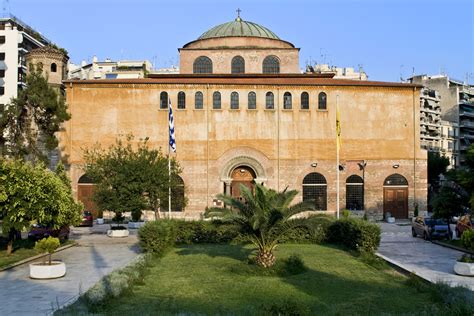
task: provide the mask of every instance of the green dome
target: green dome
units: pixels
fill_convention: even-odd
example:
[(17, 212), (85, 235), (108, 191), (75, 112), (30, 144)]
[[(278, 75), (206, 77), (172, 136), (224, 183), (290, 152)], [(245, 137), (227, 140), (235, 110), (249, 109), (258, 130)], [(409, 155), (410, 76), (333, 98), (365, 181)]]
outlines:
[(229, 22), (216, 26), (202, 34), (198, 39), (199, 40), (211, 38), (228, 37), (259, 37), (280, 40), (278, 36), (267, 28), (255, 23), (247, 21), (243, 21), (239, 16), (233, 21)]

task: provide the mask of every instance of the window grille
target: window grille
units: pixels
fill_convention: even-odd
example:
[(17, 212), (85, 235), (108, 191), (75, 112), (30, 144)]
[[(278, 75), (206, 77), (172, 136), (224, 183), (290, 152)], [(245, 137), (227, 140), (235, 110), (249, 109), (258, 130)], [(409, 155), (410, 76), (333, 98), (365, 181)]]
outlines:
[(360, 176), (356, 175), (352, 175), (346, 179), (346, 209), (353, 210), (364, 210), (364, 185), (363, 180)]
[(160, 109), (167, 109), (168, 107), (168, 93), (163, 91), (163, 92), (160, 93)]
[(237, 92), (232, 92), (231, 95), (231, 109), (238, 109), (239, 107), (239, 96)]
[(392, 174), (385, 179), (384, 184), (384, 185), (391, 186), (408, 185), (406, 178), (399, 174)]
[(274, 109), (274, 94), (271, 92), (267, 92), (266, 95), (266, 103), (265, 108), (268, 109)]
[(280, 73), (280, 63), (277, 57), (275, 56), (268, 56), (264, 59), (263, 64), (263, 73), (270, 74), (276, 74)]
[(301, 109), (309, 109), (309, 94), (307, 92), (303, 92), (301, 95)]
[(221, 109), (221, 93), (217, 91), (213, 93), (213, 109)]
[(195, 109), (203, 109), (203, 93), (199, 91), (195, 93)]
[(254, 92), (249, 92), (248, 97), (248, 109), (256, 109), (256, 93)]
[(327, 184), (326, 180), (324, 176), (318, 173), (309, 173), (303, 180), (303, 201), (313, 201), (315, 205), (315, 210), (327, 210)]
[(285, 91), (283, 99), (284, 103), (284, 109), (292, 109), (292, 97), (291, 93)]
[(185, 93), (182, 91), (178, 93), (178, 101), (177, 108), (180, 109), (185, 109)]
[(241, 74), (245, 73), (245, 60), (240, 56), (236, 56), (232, 59), (231, 66), (231, 73), (234, 74)]
[(320, 92), (318, 98), (318, 109), (321, 110), (326, 110), (327, 108), (327, 97), (326, 93), (322, 92)]
[(213, 67), (211, 59), (205, 56), (202, 56), (197, 58), (194, 62), (193, 67), (193, 73), (198, 74), (211, 74), (213, 71)]

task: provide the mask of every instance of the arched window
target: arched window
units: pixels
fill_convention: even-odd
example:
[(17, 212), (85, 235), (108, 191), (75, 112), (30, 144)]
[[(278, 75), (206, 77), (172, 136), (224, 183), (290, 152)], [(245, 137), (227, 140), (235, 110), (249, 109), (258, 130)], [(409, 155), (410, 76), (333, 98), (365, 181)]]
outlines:
[(266, 95), (266, 101), (265, 108), (268, 109), (274, 109), (274, 94), (271, 92), (267, 92)]
[(178, 101), (177, 108), (180, 109), (185, 109), (185, 92), (181, 91), (178, 94)]
[(303, 92), (301, 95), (301, 109), (309, 109), (309, 94), (307, 92)]
[(213, 67), (211, 59), (205, 56), (200, 56), (194, 61), (193, 68), (193, 73), (198, 74), (209, 74), (213, 72)]
[(195, 109), (203, 109), (203, 93), (199, 91), (195, 93)]
[(238, 109), (239, 107), (239, 96), (237, 92), (232, 92), (231, 95), (231, 109)]
[(407, 186), (408, 184), (406, 178), (399, 174), (392, 174), (386, 178), (384, 182), (384, 186)]
[(234, 74), (241, 74), (245, 73), (245, 60), (240, 56), (236, 56), (232, 59), (231, 66), (231, 73)]
[(276, 74), (280, 73), (280, 64), (279, 59), (275, 56), (267, 56), (263, 61), (263, 73), (270, 74)]
[(327, 97), (326, 93), (322, 92), (318, 94), (318, 109), (321, 110), (326, 110), (327, 108)]
[(318, 173), (311, 173), (306, 175), (303, 181), (303, 201), (314, 201), (316, 210), (327, 210), (327, 184), (326, 180), (324, 176)]
[(79, 184), (92, 184), (94, 183), (92, 179), (86, 174), (85, 174), (81, 176), (78, 181)]
[(248, 109), (256, 109), (256, 93), (252, 91), (253, 92), (249, 92), (248, 97)]
[(364, 181), (360, 176), (356, 175), (352, 175), (347, 178), (346, 183), (346, 209), (353, 210), (364, 210)]
[(163, 92), (160, 93), (160, 109), (167, 109), (168, 107), (168, 93), (163, 91)]
[(221, 93), (217, 91), (216, 90), (213, 94), (213, 109), (221, 109)]
[(173, 184), (171, 191), (172, 200), (171, 201), (171, 210), (174, 212), (179, 212), (183, 211), (185, 199), (185, 187), (183, 179), (180, 176), (176, 175), (172, 178), (174, 183)]
[(292, 109), (292, 96), (290, 92), (285, 92), (283, 98), (283, 103), (284, 109)]
[(57, 72), (57, 67), (56, 63), (52, 63), (51, 66), (51, 72)]

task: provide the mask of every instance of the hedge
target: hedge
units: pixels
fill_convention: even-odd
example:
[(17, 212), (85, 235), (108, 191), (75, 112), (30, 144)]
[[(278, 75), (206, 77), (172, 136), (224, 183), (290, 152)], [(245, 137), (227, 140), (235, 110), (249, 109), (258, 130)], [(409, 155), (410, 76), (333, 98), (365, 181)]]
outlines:
[(177, 227), (174, 220), (161, 220), (157, 221), (152, 221), (148, 222), (138, 230), (139, 245), (144, 251), (158, 255), (161, 255), (174, 246), (177, 234)]
[(335, 221), (334, 218), (326, 215), (315, 215), (308, 217), (308, 227), (301, 227), (287, 233), (280, 241), (282, 243), (322, 243), (327, 241), (327, 236), (328, 230), (331, 225)]
[(328, 242), (343, 244), (349, 248), (362, 252), (374, 253), (377, 249), (380, 243), (381, 228), (378, 225), (359, 219), (348, 218), (350, 219), (341, 219), (334, 222), (329, 226), (327, 236)]

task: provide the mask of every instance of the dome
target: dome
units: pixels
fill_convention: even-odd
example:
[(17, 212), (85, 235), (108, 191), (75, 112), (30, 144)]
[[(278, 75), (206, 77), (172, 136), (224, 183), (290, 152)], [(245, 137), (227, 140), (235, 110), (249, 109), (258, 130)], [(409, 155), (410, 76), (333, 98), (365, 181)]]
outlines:
[(228, 37), (257, 37), (280, 40), (280, 39), (277, 35), (267, 28), (255, 23), (243, 20), (238, 16), (234, 21), (228, 22), (214, 27), (202, 34), (198, 39), (199, 40), (207, 39), (211, 38)]

